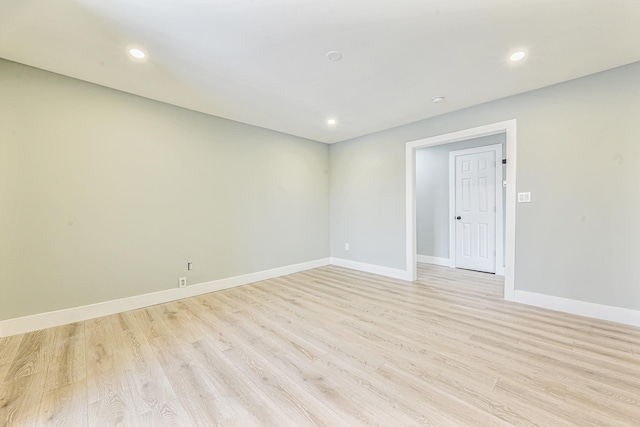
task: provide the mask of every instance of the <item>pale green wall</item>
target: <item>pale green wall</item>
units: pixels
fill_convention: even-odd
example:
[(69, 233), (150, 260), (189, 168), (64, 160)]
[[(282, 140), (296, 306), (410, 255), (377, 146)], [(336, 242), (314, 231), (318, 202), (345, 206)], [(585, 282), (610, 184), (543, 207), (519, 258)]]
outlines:
[[(532, 204), (517, 204), (515, 287), (520, 290), (633, 309), (640, 310), (640, 270), (637, 265), (640, 254), (640, 119), (640, 62), (605, 72), (333, 145), (330, 149), (331, 177), (331, 255), (335, 257), (400, 269), (405, 267), (405, 142), (517, 118), (517, 190), (532, 192)], [(344, 242), (350, 242), (351, 252), (344, 251)]]
[[(517, 205), (516, 289), (640, 310), (640, 271), (635, 265), (640, 256), (640, 120), (640, 63), (330, 146), (186, 110), (0, 60), (0, 320), (174, 288), (181, 275), (196, 283), (327, 257), (329, 253), (337, 257), (404, 270), (405, 142), (514, 118), (518, 121), (518, 191), (532, 191), (533, 203)], [(195, 271), (186, 272), (186, 261), (194, 261)], [(344, 242), (351, 244), (351, 251), (344, 252)]]
[[(131, 296), (177, 287), (181, 275), (194, 284), (328, 257), (328, 145), (182, 109), (3, 60), (0, 62), (0, 320)], [(187, 273), (186, 262), (193, 261), (195, 269)]]
[[(449, 229), (450, 225), (449, 216), (449, 153), (452, 151), (497, 144), (503, 144), (503, 159), (505, 154), (505, 133), (493, 135), (416, 150), (416, 214), (417, 254), (441, 258), (449, 258)], [(507, 175), (503, 166), (503, 176)]]

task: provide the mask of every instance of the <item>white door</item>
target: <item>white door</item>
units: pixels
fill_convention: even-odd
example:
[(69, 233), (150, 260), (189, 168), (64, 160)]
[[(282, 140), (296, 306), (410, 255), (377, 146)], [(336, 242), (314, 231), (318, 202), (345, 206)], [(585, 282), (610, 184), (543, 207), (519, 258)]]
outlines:
[(496, 185), (497, 151), (493, 150), (482, 151), (483, 147), (477, 149), (454, 151), (450, 155), (454, 157), (455, 161), (450, 162), (455, 165), (455, 199), (454, 203), (455, 231), (454, 243), (455, 247), (455, 267), (492, 273), (496, 273)]

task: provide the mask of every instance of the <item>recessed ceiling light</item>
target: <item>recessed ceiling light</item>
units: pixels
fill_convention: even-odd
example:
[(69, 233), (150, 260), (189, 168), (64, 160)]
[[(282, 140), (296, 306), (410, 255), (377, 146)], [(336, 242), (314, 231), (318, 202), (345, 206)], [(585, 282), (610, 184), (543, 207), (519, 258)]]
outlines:
[(331, 51), (326, 54), (326, 58), (331, 61), (334, 62), (340, 61), (342, 58), (342, 53), (338, 51)]
[(328, 125), (335, 125), (337, 123), (336, 119), (328, 119), (327, 122)]
[(526, 55), (527, 54), (523, 51), (519, 51), (512, 53), (510, 56), (510, 60), (514, 62), (522, 60)]
[(144, 59), (146, 56), (145, 52), (138, 48), (131, 48), (129, 49), (129, 53), (133, 58), (140, 59)]
[(432, 98), (432, 102), (437, 104), (443, 102), (445, 98), (444, 96), (435, 96), (437, 97)]

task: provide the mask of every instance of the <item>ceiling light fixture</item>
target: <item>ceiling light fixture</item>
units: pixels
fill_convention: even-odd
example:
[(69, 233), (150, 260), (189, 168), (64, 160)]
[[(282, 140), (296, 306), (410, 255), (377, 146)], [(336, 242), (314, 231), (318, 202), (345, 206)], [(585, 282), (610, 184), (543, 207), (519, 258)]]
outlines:
[(329, 51), (326, 55), (326, 57), (329, 61), (336, 62), (341, 60), (342, 58), (342, 53), (338, 51)]
[(510, 60), (514, 62), (516, 62), (522, 60), (526, 55), (527, 54), (523, 51), (519, 51), (512, 53), (510, 56)]
[(338, 122), (334, 119), (328, 119), (327, 122), (327, 124), (332, 126), (336, 124)]
[(444, 96), (437, 96), (433, 98), (432, 97), (432, 102), (438, 104), (443, 102), (445, 98)]
[(138, 59), (144, 59), (146, 56), (145, 52), (138, 48), (130, 48), (129, 51), (129, 53), (133, 58)]

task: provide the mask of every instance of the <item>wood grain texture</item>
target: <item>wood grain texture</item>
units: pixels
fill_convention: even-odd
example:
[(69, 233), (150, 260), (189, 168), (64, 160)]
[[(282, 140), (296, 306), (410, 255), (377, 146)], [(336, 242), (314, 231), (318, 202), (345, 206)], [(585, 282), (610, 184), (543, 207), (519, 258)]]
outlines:
[(433, 425), (438, 426), (640, 426), (640, 329), (503, 301), (501, 278), (487, 274), (420, 264), (418, 281), (411, 283), (336, 267), (324, 267), (236, 288), (120, 314), (6, 338), (0, 340), (0, 426), (66, 425), (73, 426), (113, 425), (178, 426), (375, 426)]

